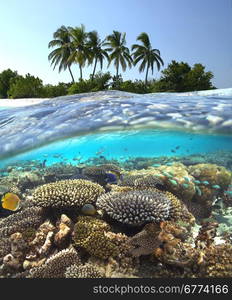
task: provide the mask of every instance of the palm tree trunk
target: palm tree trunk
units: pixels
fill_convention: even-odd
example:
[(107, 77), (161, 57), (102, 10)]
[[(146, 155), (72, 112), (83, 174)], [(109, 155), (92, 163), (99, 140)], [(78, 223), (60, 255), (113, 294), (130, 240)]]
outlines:
[(94, 79), (95, 71), (96, 71), (97, 61), (98, 60), (96, 57), (94, 67), (92, 75), (92, 81)]
[(68, 66), (68, 69), (70, 73), (72, 79), (72, 83), (76, 82), (74, 80), (74, 79), (70, 66)]
[(82, 81), (83, 77), (82, 72), (82, 68), (81, 64), (79, 64), (80, 74), (80, 81)]
[(148, 77), (149, 65), (149, 63), (147, 63), (147, 67), (145, 81), (145, 85), (147, 85), (147, 83), (148, 79), (147, 81)]
[(116, 77), (118, 80), (119, 67), (119, 61), (117, 60), (116, 73)]

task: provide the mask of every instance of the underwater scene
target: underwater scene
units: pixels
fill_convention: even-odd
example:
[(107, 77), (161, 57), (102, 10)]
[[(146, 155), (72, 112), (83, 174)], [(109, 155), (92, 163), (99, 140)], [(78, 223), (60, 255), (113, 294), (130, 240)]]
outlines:
[(31, 105), (16, 107), (0, 106), (0, 200), (0, 278), (185, 278), (232, 277), (232, 88), (184, 93), (158, 93), (142, 95), (117, 91), (96, 92), (53, 98)]

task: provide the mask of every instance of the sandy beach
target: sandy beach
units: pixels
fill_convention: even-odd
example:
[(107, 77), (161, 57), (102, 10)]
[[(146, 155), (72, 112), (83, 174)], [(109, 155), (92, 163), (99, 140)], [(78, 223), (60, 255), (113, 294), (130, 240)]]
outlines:
[(20, 107), (33, 105), (38, 104), (51, 98), (22, 98), (20, 99), (0, 99), (0, 107)]

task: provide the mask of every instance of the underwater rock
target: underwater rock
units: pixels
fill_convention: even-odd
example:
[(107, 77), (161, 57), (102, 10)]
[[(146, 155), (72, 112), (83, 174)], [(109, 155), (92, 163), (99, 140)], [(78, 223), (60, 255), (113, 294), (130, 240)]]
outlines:
[(57, 225), (59, 231), (55, 234), (54, 238), (54, 242), (59, 248), (63, 246), (71, 234), (71, 232), (73, 225), (71, 219), (69, 218), (64, 214), (62, 214), (60, 219)]
[(103, 188), (99, 184), (90, 182), (90, 181), (80, 179), (78, 180), (64, 180), (48, 184), (43, 185), (36, 188), (32, 196), (34, 205), (41, 207), (46, 207), (62, 209), (63, 208), (69, 209), (73, 208), (74, 209), (78, 209), (82, 206), (87, 203), (93, 203), (98, 199), (96, 198), (105, 192)]
[(9, 239), (10, 247), (10, 253), (3, 257), (3, 264), (5, 267), (9, 267), (14, 269), (17, 270), (21, 268), (24, 260), (27, 247), (27, 244), (26, 244), (22, 234), (18, 232), (12, 234)]

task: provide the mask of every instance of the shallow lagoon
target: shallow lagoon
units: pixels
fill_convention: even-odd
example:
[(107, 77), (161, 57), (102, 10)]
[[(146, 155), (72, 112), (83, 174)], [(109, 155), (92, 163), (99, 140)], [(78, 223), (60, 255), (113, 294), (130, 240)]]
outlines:
[[(232, 162), (232, 89), (217, 90), (176, 94), (167, 93), (139, 95), (114, 91), (82, 94), (50, 99), (31, 106), (19, 107), (0, 107), (0, 196), (4, 197), (6, 192), (17, 194), (21, 200), (20, 212), (9, 212), (1, 211), (0, 232), (2, 239), (0, 246), (1, 277), (77, 277), (81, 274), (85, 277), (226, 277), (232, 277), (231, 262), (225, 255), (232, 254), (231, 238), (232, 234), (232, 184), (231, 180)], [(25, 249), (20, 251), (22, 258), (18, 261), (8, 261), (15, 255), (11, 253), (10, 239), (14, 244), (16, 236), (25, 242)], [(63, 268), (47, 274), (50, 267), (45, 264), (39, 269), (39, 262), (49, 257), (54, 263), (62, 258)], [(35, 250), (29, 237), (21, 236), (24, 231), (29, 229), (43, 235)], [(205, 256), (201, 265), (198, 255), (203, 251), (211, 253), (210, 260)], [(48, 231), (52, 237), (47, 252), (43, 252), (45, 241), (49, 240)], [(70, 257), (76, 257), (78, 267), (70, 267)], [(95, 188), (104, 195), (99, 197), (91, 193), (91, 188)], [(82, 226), (88, 228), (81, 240), (75, 233), (81, 234)], [(222, 257), (219, 268), (213, 267), (218, 256)], [(66, 234), (59, 232), (61, 225), (68, 228)], [(94, 235), (91, 230), (99, 227), (104, 229)], [(83, 189), (89, 192), (83, 197), (78, 194)], [(34, 258), (28, 259), (29, 255), (27, 251), (33, 252)], [(97, 236), (100, 240), (101, 250), (97, 248), (98, 243)], [(112, 264), (111, 273), (105, 270)], [(185, 253), (179, 253), (179, 248), (185, 249)], [(59, 214), (54, 207), (55, 202), (59, 209)], [(81, 251), (79, 259), (75, 251)], [(43, 223), (47, 219), (52, 225)], [(168, 241), (166, 235), (172, 238)]]

